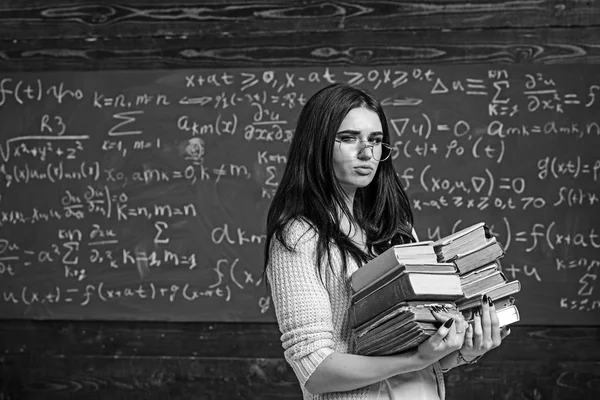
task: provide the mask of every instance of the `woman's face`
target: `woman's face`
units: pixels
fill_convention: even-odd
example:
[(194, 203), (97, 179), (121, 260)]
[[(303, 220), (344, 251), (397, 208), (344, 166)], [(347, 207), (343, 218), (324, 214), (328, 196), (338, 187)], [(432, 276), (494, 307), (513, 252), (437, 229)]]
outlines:
[[(382, 126), (378, 114), (366, 108), (360, 107), (349, 111), (339, 127), (334, 145), (333, 156), (333, 166), (336, 177), (343, 188), (349, 195), (354, 195), (356, 189), (367, 186), (374, 178), (379, 162), (373, 158), (373, 150), (378, 157), (382, 150), (369, 147), (365, 148), (369, 139), (381, 139), (383, 135)], [(353, 143), (351, 137), (357, 138), (359, 142)]]

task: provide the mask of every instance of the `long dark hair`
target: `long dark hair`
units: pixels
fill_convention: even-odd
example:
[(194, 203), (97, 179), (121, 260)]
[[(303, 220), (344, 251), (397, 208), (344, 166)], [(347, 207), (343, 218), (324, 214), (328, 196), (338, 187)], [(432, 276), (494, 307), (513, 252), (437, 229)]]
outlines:
[[(390, 159), (380, 162), (373, 180), (368, 186), (356, 190), (352, 214), (345, 203), (345, 194), (334, 173), (332, 157), (336, 134), (343, 120), (351, 109), (363, 107), (373, 111), (379, 116), (383, 130), (384, 143), (390, 143), (387, 119), (379, 102), (367, 91), (347, 84), (337, 83), (321, 89), (310, 98), (301, 111), (288, 153), (287, 163), (280, 183), (269, 208), (267, 219), (267, 237), (265, 249), (265, 271), (268, 265), (270, 244), (274, 236), (289, 250), (293, 252), (293, 244), (286, 239), (285, 228), (288, 223), (296, 219), (301, 219), (309, 223), (318, 234), (316, 263), (320, 266), (325, 253), (331, 261), (331, 247), (333, 243), (341, 249), (344, 275), (347, 268), (347, 254), (360, 265), (395, 244), (414, 241), (412, 234), (413, 216), (408, 199)], [(340, 229), (340, 217), (335, 210), (339, 207), (351, 223), (356, 223), (364, 229), (366, 234), (367, 254), (354, 244)]]

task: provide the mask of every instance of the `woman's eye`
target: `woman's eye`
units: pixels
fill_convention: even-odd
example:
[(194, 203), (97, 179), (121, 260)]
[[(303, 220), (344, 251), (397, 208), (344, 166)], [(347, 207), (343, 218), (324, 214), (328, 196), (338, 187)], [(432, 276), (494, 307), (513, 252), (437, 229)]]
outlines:
[(370, 138), (369, 140), (369, 144), (377, 145), (382, 144), (383, 140), (383, 138)]
[(355, 143), (357, 142), (357, 138), (353, 136), (343, 136), (345, 137), (340, 137), (339, 140), (345, 143)]

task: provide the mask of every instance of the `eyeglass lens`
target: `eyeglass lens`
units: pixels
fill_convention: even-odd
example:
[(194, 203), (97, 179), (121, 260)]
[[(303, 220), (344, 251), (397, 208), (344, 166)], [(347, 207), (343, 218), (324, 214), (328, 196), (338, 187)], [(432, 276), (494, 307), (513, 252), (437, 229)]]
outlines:
[(371, 155), (375, 161), (385, 161), (389, 157), (391, 153), (390, 149), (383, 145), (364, 145), (358, 153), (359, 156), (369, 148), (371, 151)]
[[(368, 144), (362, 141), (360, 149), (356, 155), (359, 156), (368, 149), (371, 151), (371, 156), (374, 160), (379, 161), (384, 161), (388, 159), (391, 154), (391, 150), (387, 146), (383, 144), (378, 145), (372, 144)], [(344, 143), (340, 141), (339, 144), (341, 150), (350, 151), (354, 150), (356, 145), (350, 146), (345, 145)]]

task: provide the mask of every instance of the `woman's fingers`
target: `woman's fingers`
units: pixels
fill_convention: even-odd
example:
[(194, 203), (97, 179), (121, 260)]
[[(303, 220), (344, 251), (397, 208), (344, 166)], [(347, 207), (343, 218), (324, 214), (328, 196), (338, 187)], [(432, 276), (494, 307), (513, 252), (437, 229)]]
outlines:
[(483, 330), (481, 320), (481, 315), (482, 311), (480, 306), (474, 310), (473, 323), (473, 345), (475, 349), (481, 349), (483, 345)]
[(498, 347), (501, 343), (502, 339), (501, 334), (499, 323), (493, 301), (493, 299), (489, 298), (489, 303), (490, 305), (489, 310), (491, 326), (491, 333), (492, 347)]
[(456, 334), (462, 338), (460, 339), (464, 338), (468, 324), (462, 316), (463, 315), (459, 315), (461, 316), (455, 317), (455, 322), (454, 327), (455, 325)]
[(492, 339), (492, 329), (490, 313), (490, 299), (487, 295), (483, 295), (483, 303), (481, 307), (481, 315), (482, 337), (482, 349), (487, 350), (491, 349), (493, 344)]
[(448, 318), (440, 327), (429, 339), (430, 344), (435, 348), (439, 347), (446, 339), (450, 334), (454, 328), (454, 318)]
[(419, 345), (418, 350), (421, 355), (432, 362), (436, 361), (457, 350), (461, 347), (462, 342), (456, 333), (455, 326), (456, 322), (454, 318), (450, 318), (445, 321), (431, 337)]
[(467, 326), (465, 331), (465, 335), (464, 342), (463, 346), (467, 348), (468, 349), (472, 349), (474, 345), (474, 335), (473, 330), (474, 332), (473, 326), (467, 322)]

